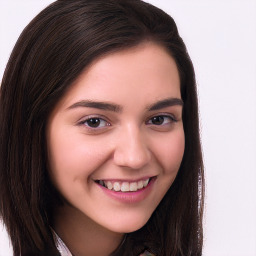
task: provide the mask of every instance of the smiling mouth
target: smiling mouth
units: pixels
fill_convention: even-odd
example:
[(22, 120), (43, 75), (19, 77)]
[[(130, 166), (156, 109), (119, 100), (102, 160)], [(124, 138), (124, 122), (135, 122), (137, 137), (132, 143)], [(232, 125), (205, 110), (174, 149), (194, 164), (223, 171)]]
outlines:
[(126, 181), (114, 181), (100, 180), (96, 180), (95, 182), (100, 185), (110, 190), (117, 192), (135, 192), (139, 190), (141, 190), (147, 187), (153, 178), (148, 178), (142, 180), (130, 182)]

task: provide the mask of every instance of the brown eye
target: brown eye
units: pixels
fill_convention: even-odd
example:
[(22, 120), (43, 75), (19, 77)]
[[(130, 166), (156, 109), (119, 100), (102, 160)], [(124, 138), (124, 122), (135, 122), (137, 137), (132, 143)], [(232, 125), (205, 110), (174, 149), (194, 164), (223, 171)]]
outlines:
[(99, 126), (100, 124), (100, 119), (98, 118), (92, 118), (86, 121), (87, 125), (94, 128)]
[(155, 116), (150, 119), (147, 123), (148, 124), (159, 126), (162, 125), (170, 124), (177, 121), (173, 116), (165, 115), (157, 115), (159, 116)]
[(84, 121), (83, 124), (91, 128), (103, 128), (101, 127), (109, 126), (109, 123), (108, 122), (101, 118), (96, 118), (97, 117), (93, 118), (90, 118)]
[(152, 124), (156, 125), (160, 125), (163, 124), (164, 120), (164, 117), (162, 116), (155, 116), (157, 117), (153, 117), (151, 120)]

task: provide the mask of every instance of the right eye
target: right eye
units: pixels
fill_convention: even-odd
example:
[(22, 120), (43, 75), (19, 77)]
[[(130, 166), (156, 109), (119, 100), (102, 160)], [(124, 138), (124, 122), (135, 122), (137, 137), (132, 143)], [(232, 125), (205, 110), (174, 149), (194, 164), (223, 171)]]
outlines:
[(81, 123), (90, 128), (102, 128), (108, 126), (110, 126), (110, 124), (105, 120), (101, 118), (97, 117), (91, 117), (87, 119), (81, 122)]

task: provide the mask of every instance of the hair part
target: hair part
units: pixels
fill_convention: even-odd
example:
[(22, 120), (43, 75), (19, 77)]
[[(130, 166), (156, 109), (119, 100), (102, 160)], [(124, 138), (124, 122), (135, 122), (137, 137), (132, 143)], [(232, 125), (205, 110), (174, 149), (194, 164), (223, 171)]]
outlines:
[(48, 176), (46, 136), (45, 131), (49, 115), (68, 89), (87, 66), (97, 59), (107, 54), (136, 46), (145, 41), (154, 42), (164, 47), (174, 59), (177, 65), (181, 82), (181, 93), (184, 104), (183, 113), (183, 120), (185, 136), (185, 151), (181, 166), (175, 181), (146, 225), (141, 229), (127, 235), (126, 243), (112, 255), (137, 255), (147, 248), (157, 255), (180, 255), (185, 256), (202, 254), (203, 229), (202, 224), (204, 193), (204, 176), (199, 131), (198, 108), (195, 76), (193, 66), (173, 19), (163, 11), (149, 4), (139, 0), (59, 0), (50, 5), (36, 16), (24, 30), (16, 43), (3, 76), (0, 98), (0, 212), (11, 239), (15, 255), (59, 255), (54, 243), (51, 230), (51, 215), (55, 204), (61, 202)]

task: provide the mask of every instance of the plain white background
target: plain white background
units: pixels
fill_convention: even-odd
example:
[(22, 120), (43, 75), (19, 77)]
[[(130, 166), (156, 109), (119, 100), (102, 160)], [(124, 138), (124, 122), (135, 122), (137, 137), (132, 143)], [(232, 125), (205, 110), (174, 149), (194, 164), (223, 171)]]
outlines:
[[(256, 256), (256, 1), (241, 0), (149, 0), (147, 1), (163, 9), (173, 17), (186, 44), (195, 67), (198, 86), (203, 151), (204, 155), (206, 179), (206, 201), (204, 225), (205, 231), (204, 256)], [(5, 0), (0, 0), (0, 77), (2, 77), (5, 66), (11, 51), (21, 31), (37, 13), (53, 1), (49, 0)], [(0, 225), (0, 256), (12, 256), (4, 229)]]

